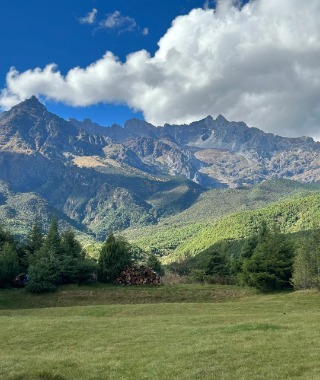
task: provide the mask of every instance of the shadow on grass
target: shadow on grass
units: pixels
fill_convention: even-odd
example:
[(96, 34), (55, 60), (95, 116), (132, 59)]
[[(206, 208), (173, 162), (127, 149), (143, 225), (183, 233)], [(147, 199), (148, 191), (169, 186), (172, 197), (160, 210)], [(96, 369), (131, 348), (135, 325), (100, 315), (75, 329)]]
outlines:
[(54, 374), (50, 372), (46, 371), (41, 371), (40, 373), (34, 374), (23, 373), (15, 375), (14, 376), (9, 378), (8, 380), (67, 380), (66, 378), (59, 374)]
[(0, 290), (0, 310), (8, 310), (59, 307), (82, 306), (87, 306), (115, 304), (136, 304), (169, 303), (207, 303), (224, 302), (234, 300), (238, 300), (255, 295), (256, 291), (252, 289), (231, 285), (204, 285), (194, 284), (151, 286), (125, 286), (101, 284), (87, 286), (67, 285), (59, 287), (54, 293), (34, 294), (28, 293), (23, 289)]
[(224, 328), (224, 331), (228, 333), (235, 333), (251, 331), (256, 331), (279, 330), (284, 328), (285, 327), (279, 325), (268, 323), (244, 323), (242, 324), (238, 324)]

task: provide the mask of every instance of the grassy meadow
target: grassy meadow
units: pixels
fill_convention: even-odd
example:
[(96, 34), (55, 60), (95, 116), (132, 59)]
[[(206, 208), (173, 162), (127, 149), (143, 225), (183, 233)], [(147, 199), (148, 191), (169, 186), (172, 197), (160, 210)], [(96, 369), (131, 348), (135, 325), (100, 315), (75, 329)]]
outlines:
[(196, 285), (180, 285), (151, 288), (117, 287), (100, 285), (88, 287), (63, 287), (53, 294), (41, 295), (26, 295), (23, 290), (0, 290), (0, 378), (6, 380), (61, 379), (253, 379), (320, 379), (320, 330), (319, 326), (320, 308), (319, 292), (291, 292), (268, 295), (261, 295), (252, 290), (230, 286)]

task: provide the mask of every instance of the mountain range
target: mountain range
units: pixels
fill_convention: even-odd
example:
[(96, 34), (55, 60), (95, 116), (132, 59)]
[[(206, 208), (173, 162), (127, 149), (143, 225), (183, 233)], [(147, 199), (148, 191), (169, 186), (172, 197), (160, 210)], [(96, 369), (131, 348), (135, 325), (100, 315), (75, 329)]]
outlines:
[(156, 127), (142, 120), (134, 119), (127, 121), (124, 126), (101, 127), (88, 119), (81, 121), (73, 119), (67, 121), (51, 113), (33, 96), (0, 115), (0, 222), (21, 235), (25, 234), (37, 213), (45, 225), (52, 214), (56, 214), (63, 224), (71, 226), (81, 233), (96, 239), (104, 239), (110, 229), (116, 230), (156, 224), (160, 221), (189, 209), (202, 197), (213, 189), (245, 189), (269, 179), (284, 178), (306, 183), (314, 183), (320, 180), (320, 144), (309, 137), (287, 138), (264, 132), (256, 128), (250, 128), (243, 122), (230, 122), (220, 115), (215, 119), (210, 116), (187, 125), (167, 125)]

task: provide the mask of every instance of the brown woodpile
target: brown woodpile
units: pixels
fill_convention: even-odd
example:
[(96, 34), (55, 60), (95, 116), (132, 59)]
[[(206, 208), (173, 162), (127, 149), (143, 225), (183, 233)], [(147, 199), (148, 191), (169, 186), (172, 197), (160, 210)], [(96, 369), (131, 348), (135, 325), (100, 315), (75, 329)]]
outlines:
[(143, 266), (138, 267), (133, 265), (132, 267), (128, 267), (123, 271), (121, 273), (116, 280), (116, 284), (127, 285), (161, 285), (161, 279), (159, 275), (154, 271), (150, 268)]

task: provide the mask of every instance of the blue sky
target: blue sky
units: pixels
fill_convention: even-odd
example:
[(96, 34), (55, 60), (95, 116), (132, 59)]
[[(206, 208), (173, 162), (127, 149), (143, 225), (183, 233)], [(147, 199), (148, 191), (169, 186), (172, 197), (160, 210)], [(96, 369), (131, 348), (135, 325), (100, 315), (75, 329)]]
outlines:
[(320, 139), (320, 41), (320, 0), (254, 0), (248, 1), (235, 0), (192, 0), (1, 0), (0, 40), (2, 49), (0, 64), (0, 108), (4, 110), (34, 94), (44, 101), (49, 110), (65, 118), (74, 117), (81, 120), (87, 117), (102, 125), (120, 124), (132, 117), (144, 118), (155, 125), (170, 123), (188, 123), (205, 117), (210, 114), (214, 117), (221, 113), (229, 120), (244, 121), (250, 126), (286, 136), (309, 135)]
[[(157, 43), (170, 26), (175, 17), (186, 14), (194, 8), (205, 6), (205, 0), (80, 0), (1, 0), (1, 17), (0, 30), (2, 50), (5, 53), (0, 61), (0, 72), (2, 88), (5, 84), (5, 76), (12, 65), (20, 72), (37, 67), (43, 67), (49, 63), (55, 63), (64, 75), (75, 66), (85, 67), (103, 56), (106, 51), (110, 50), (123, 61), (129, 53), (143, 49), (147, 49), (152, 55), (157, 49)], [(124, 121), (132, 117), (144, 118), (142, 112), (136, 111), (126, 105), (104, 104), (98, 104), (87, 107), (71, 107), (59, 102), (46, 100), (46, 105), (49, 110), (65, 118), (74, 117), (81, 120), (87, 117), (103, 125), (110, 125), (115, 122), (122, 125)], [(100, 22), (117, 11), (121, 13), (121, 17), (131, 19), (122, 25), (109, 29), (98, 27)], [(97, 10), (94, 24), (80, 23), (93, 9)], [(130, 20), (136, 25), (130, 29)], [(214, 1), (210, 1), (210, 7), (215, 6)]]

